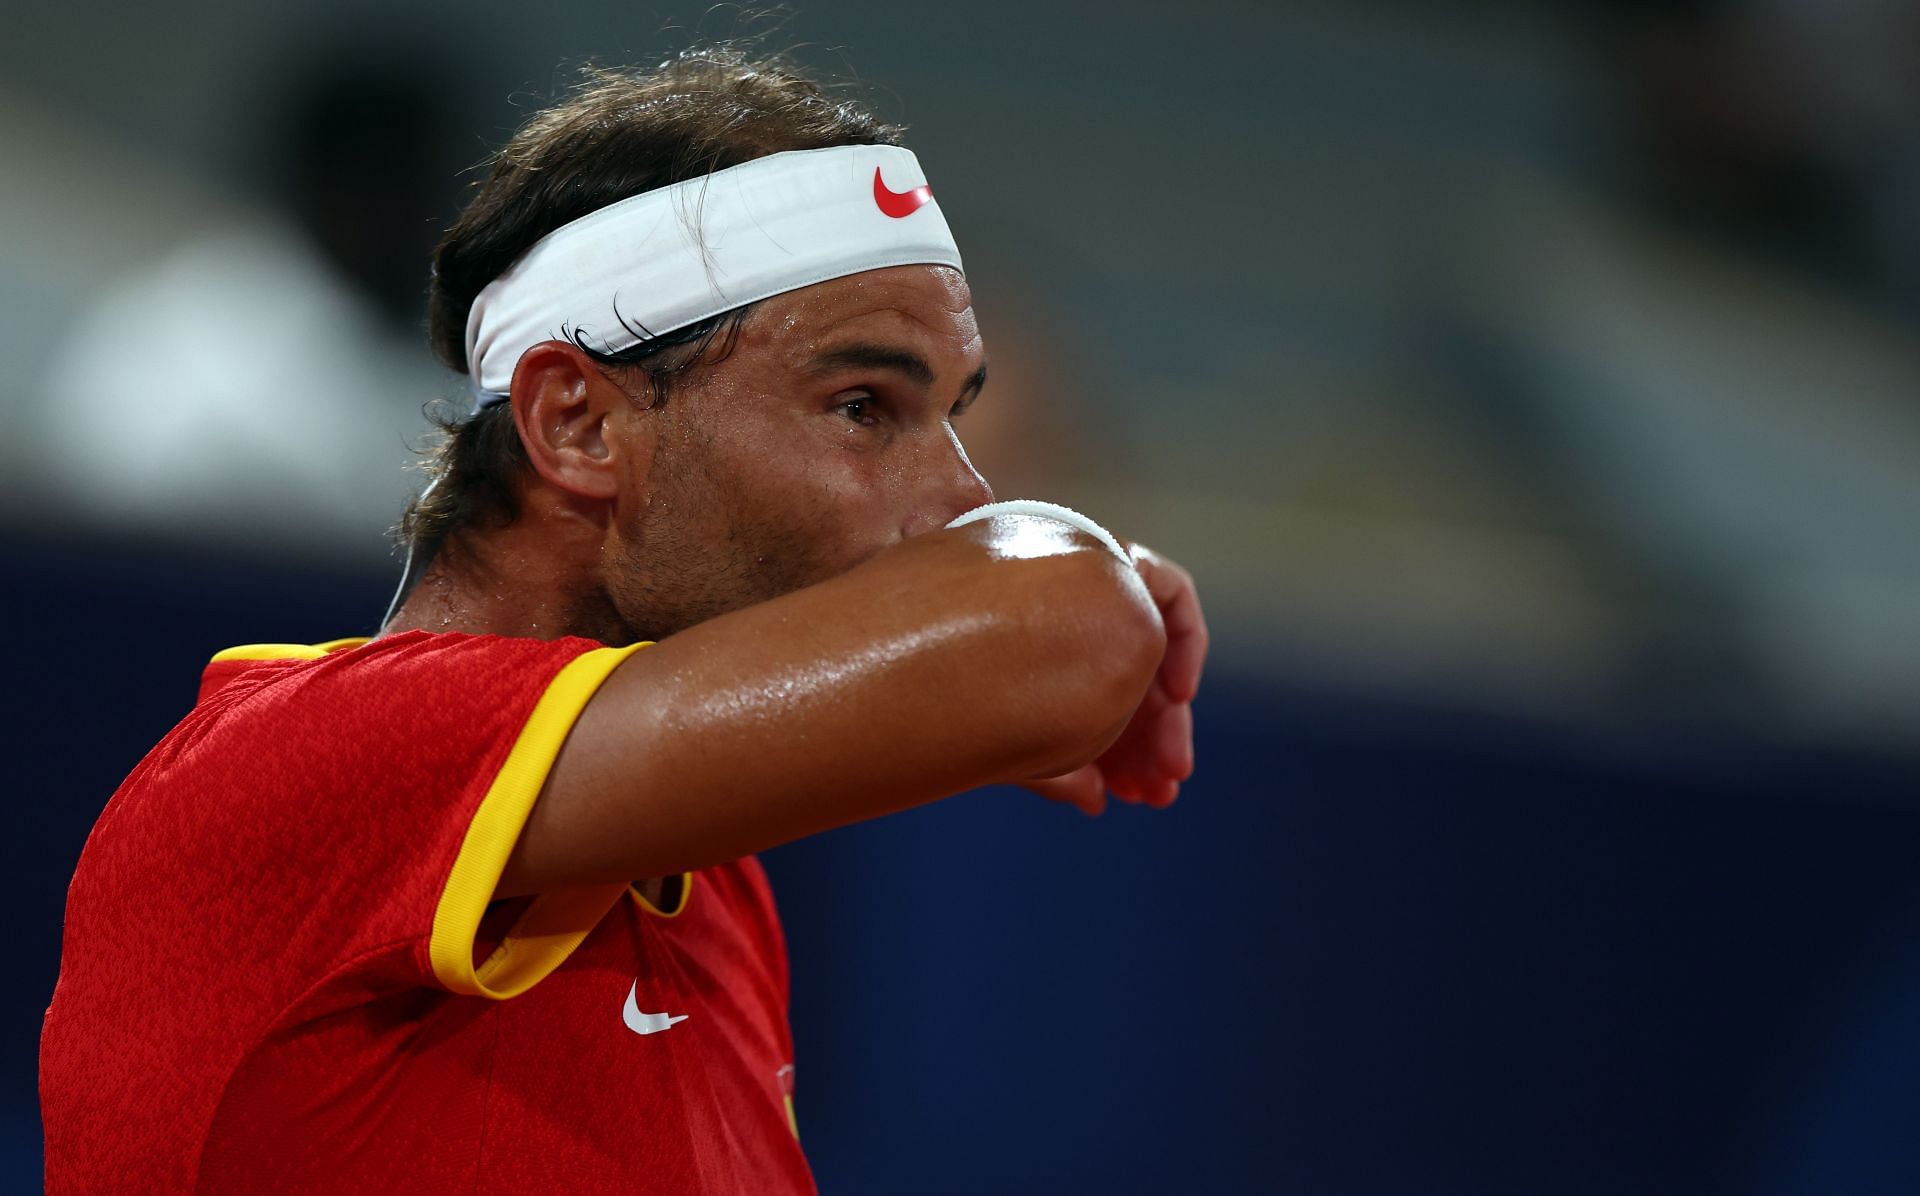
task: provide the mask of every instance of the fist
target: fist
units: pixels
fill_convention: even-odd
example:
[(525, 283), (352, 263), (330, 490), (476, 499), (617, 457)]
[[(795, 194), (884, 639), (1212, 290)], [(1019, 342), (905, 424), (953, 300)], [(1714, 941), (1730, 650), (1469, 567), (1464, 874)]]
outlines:
[(1208, 648), (1208, 632), (1193, 579), (1185, 569), (1143, 545), (1125, 543), (1133, 564), (1160, 611), (1166, 634), (1167, 647), (1153, 681), (1120, 736), (1094, 762), (1061, 776), (1023, 782), (1023, 787), (1054, 800), (1077, 806), (1091, 816), (1103, 812), (1109, 794), (1123, 801), (1163, 808), (1175, 801), (1181, 784), (1194, 770), (1191, 702), (1197, 693)]

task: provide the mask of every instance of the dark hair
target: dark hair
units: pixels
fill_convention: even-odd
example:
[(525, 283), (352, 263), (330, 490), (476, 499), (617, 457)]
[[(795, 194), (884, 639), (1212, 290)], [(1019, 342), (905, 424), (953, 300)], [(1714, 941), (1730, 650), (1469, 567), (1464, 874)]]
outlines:
[[(536, 242), (561, 226), (617, 201), (778, 152), (860, 144), (900, 144), (903, 128), (883, 122), (856, 101), (838, 99), (779, 55), (756, 57), (726, 45), (686, 50), (647, 72), (587, 68), (572, 93), (528, 119), (493, 159), (476, 193), (437, 247), (428, 304), (429, 340), (438, 359), (466, 374), (465, 328), (476, 295)], [(484, 522), (503, 525), (517, 516), (513, 482), (528, 463), (507, 403), (498, 403), (474, 416), (435, 419), (445, 436), (425, 457), (431, 485), (403, 514), (395, 535), (417, 555), (428, 556), (452, 531)], [(573, 336), (582, 350), (602, 365), (634, 368), (644, 375), (651, 402), (663, 403), (675, 378), (730, 351), (746, 306), (616, 353), (603, 353)]]

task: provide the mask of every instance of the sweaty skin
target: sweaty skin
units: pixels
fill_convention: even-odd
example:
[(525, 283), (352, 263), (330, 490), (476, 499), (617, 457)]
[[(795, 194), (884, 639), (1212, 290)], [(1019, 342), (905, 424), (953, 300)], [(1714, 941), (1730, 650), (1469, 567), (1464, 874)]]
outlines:
[(511, 525), (453, 535), (385, 633), (417, 628), (550, 638), (573, 633), (613, 644), (660, 641), (624, 662), (589, 703), (559, 756), (497, 889), (504, 898), (568, 885), (677, 874), (988, 783), (1012, 781), (1095, 814), (1106, 794), (1164, 806), (1192, 768), (1190, 709), (1207, 644), (1190, 576), (1137, 545), (1131, 569), (1089, 536), (1047, 519), (997, 517), (947, 532), (943, 524), (993, 496), (964, 453), (953, 423), (984, 383), (985, 356), (964, 277), (943, 266), (901, 266), (836, 279), (763, 301), (749, 313), (730, 352), (698, 365), (659, 403), (638, 370), (598, 366), (570, 343), (545, 341), (522, 356), (509, 395), (532, 468), (516, 483), (521, 513)]

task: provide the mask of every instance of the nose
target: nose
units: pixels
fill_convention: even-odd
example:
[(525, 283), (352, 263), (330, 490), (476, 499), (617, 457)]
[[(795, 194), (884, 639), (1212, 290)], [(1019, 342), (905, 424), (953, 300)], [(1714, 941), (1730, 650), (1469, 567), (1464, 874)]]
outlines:
[(972, 464), (951, 425), (946, 425), (942, 442), (930, 447), (931, 459), (921, 473), (922, 485), (911, 514), (902, 529), (903, 536), (911, 536), (942, 528), (954, 518), (976, 507), (994, 501), (992, 488)]

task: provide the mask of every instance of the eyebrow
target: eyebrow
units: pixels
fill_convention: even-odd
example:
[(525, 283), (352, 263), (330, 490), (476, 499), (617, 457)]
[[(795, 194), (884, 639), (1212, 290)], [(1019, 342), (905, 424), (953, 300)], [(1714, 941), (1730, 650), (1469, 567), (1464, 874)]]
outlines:
[[(869, 343), (855, 343), (831, 349), (816, 356), (805, 367), (810, 373), (825, 374), (839, 369), (856, 368), (888, 369), (898, 372), (923, 389), (931, 387), (936, 375), (923, 356), (909, 350)], [(963, 399), (976, 394), (985, 384), (988, 368), (984, 362), (967, 379), (960, 392)]]

